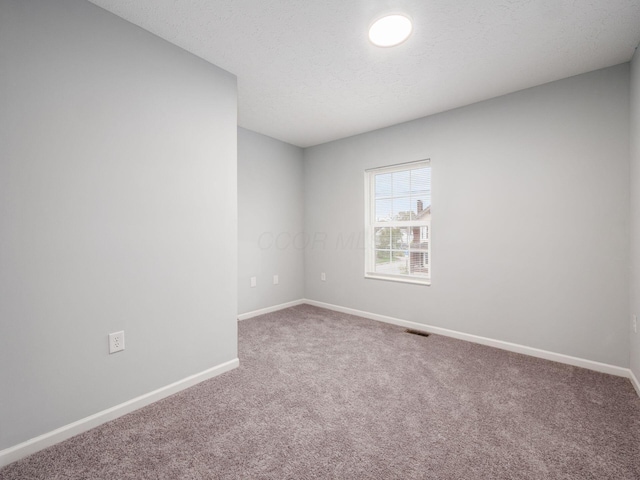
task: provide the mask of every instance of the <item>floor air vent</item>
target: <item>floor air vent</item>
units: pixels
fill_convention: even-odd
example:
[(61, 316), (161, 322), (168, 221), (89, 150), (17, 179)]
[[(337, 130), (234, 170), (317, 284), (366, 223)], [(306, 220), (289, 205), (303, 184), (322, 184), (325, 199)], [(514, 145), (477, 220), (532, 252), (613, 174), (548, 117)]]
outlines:
[(410, 334), (422, 336), (427, 337), (431, 334), (428, 333), (423, 331), (412, 329), (406, 329), (405, 332)]

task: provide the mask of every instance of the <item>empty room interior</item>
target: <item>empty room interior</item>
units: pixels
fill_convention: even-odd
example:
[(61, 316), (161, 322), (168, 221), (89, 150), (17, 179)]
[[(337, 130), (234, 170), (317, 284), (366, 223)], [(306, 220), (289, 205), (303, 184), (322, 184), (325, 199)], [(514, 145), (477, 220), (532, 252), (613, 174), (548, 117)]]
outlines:
[(585, 479), (640, 479), (640, 79), (640, 0), (270, 0), (0, 0), (0, 479), (88, 478)]

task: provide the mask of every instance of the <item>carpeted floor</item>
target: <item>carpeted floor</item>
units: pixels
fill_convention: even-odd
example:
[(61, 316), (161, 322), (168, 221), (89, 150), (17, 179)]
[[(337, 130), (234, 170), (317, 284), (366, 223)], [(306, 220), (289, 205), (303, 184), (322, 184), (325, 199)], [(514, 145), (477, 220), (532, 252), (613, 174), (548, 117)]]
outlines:
[(0, 479), (439, 479), (640, 479), (640, 400), (628, 380), (435, 335), (426, 338), (405, 333), (401, 328), (304, 305), (239, 322), (240, 367), (234, 370), (1, 469)]

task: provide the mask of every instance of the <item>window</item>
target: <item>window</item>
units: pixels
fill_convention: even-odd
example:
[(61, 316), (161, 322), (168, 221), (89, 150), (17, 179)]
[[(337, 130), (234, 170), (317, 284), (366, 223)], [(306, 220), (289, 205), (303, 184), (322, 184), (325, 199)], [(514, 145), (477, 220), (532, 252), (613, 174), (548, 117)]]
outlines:
[(430, 284), (431, 264), (431, 169), (429, 160), (421, 161), (369, 170), (365, 171), (365, 257), (365, 277), (424, 284)]

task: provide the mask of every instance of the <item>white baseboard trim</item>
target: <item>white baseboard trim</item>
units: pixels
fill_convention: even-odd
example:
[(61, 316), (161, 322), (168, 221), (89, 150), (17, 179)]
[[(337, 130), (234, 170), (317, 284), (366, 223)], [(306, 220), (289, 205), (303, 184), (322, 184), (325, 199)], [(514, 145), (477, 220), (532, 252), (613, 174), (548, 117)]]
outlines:
[(404, 327), (417, 329), (445, 336), (480, 344), (544, 359), (614, 375), (629, 378), (631, 374), (630, 369), (544, 350), (517, 344), (447, 329), (372, 313), (307, 299), (304, 303), (327, 309)]
[(238, 320), (240, 321), (255, 317), (261, 315), (273, 312), (287, 308), (299, 305), (306, 303), (307, 302), (303, 299), (293, 301), (273, 306), (264, 308), (257, 310), (241, 314), (238, 315)]
[(239, 359), (236, 358), (158, 389), (102, 411), (34, 438), (0, 451), (0, 468), (20, 459), (112, 420), (183, 390), (203, 381), (214, 377), (231, 370), (239, 366)]
[(638, 395), (640, 396), (640, 383), (638, 379), (635, 375), (633, 371), (629, 368), (629, 379), (631, 382)]

